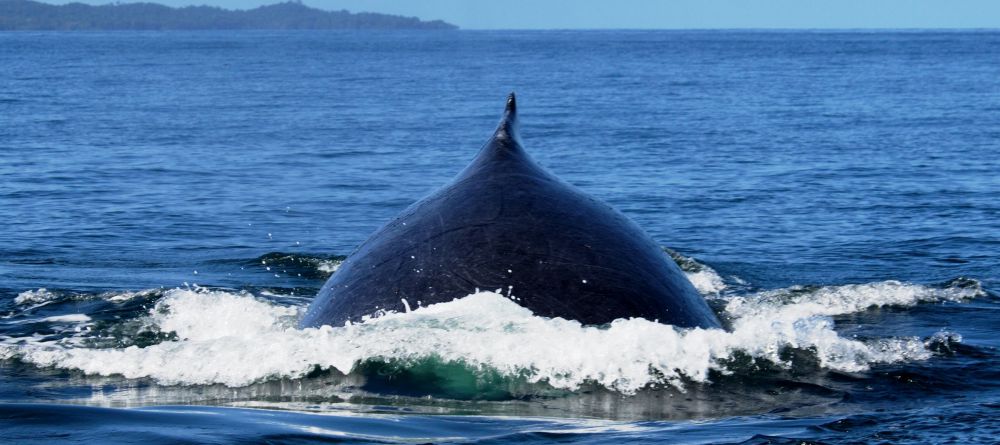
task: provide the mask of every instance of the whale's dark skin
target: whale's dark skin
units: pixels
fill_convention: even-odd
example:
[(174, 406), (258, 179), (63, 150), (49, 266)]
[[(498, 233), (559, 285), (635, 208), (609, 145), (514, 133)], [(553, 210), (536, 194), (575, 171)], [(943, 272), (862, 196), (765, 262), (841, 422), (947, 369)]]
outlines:
[(376, 232), (347, 258), (318, 294), (300, 324), (300, 327), (339, 326), (382, 310), (405, 311), (404, 299), (413, 307), (460, 299), (478, 289), (512, 291), (515, 301), (540, 316), (569, 318), (591, 326), (607, 323), (620, 318), (639, 317), (681, 327), (719, 328), (721, 323), (681, 270), (641, 228), (615, 209), (568, 184), (538, 165), (523, 149), (518, 136), (515, 97), (511, 93), (500, 126), (473, 161), (453, 181), (408, 208)]

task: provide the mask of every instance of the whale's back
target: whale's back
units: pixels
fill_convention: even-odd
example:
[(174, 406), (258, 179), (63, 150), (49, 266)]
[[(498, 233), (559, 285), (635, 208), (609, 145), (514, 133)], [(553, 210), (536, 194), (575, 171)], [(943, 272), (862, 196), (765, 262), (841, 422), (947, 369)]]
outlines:
[(405, 310), (405, 302), (413, 307), (454, 300), (478, 290), (500, 290), (538, 315), (571, 319), (587, 324), (604, 324), (619, 318), (639, 317), (684, 327), (719, 327), (719, 321), (680, 269), (644, 231), (618, 211), (563, 181), (536, 164), (520, 145), (516, 133), (516, 113), (512, 99), (497, 131), (470, 165), (455, 180), (413, 205), (376, 232), (351, 255), (323, 287), (302, 322), (302, 326), (339, 325), (382, 310)]

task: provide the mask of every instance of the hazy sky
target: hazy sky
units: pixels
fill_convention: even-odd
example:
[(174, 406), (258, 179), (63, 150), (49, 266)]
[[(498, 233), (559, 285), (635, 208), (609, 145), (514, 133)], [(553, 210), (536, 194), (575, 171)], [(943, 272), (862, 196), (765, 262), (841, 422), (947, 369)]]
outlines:
[[(1000, 0), (560, 0), (302, 0), (305, 4), (324, 9), (347, 9), (353, 12), (361, 11), (378, 12), (445, 20), (466, 29), (555, 29), (605, 28), (671, 29), (680, 28), (1000, 28)], [(283, 0), (120, 0), (124, 2), (149, 1), (176, 6), (202, 4), (243, 9)], [(104, 4), (111, 0), (77, 0), (85, 3)], [(67, 3), (67, 0), (47, 0), (52, 3)]]

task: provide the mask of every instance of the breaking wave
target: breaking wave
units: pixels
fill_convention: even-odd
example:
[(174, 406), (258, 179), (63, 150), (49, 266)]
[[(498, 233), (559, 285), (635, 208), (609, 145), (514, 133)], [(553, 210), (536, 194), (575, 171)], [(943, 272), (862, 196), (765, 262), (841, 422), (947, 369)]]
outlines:
[(58, 291), (52, 291), (45, 288), (25, 291), (18, 294), (14, 299), (14, 304), (21, 306), (31, 306), (35, 308), (56, 302), (70, 300), (78, 300), (101, 299), (112, 302), (122, 302), (134, 299), (138, 297), (153, 297), (161, 295), (165, 289), (149, 289), (137, 291), (104, 292), (97, 294), (73, 293)]
[[(867, 339), (847, 338), (837, 333), (832, 317), (882, 306), (904, 306), (976, 298), (985, 294), (976, 280), (960, 279), (937, 287), (889, 281), (844, 286), (794, 287), (725, 298), (721, 316), (729, 322), (731, 330), (677, 328), (641, 319), (621, 319), (602, 327), (583, 326), (574, 321), (539, 317), (499, 293), (479, 292), (448, 302), (386, 315), (350, 326), (298, 329), (295, 325), (306, 307), (293, 303), (277, 303), (246, 292), (194, 288), (143, 291), (156, 296), (155, 304), (129, 323), (130, 335), (149, 339), (144, 343), (126, 346), (101, 340), (108, 332), (92, 328), (95, 322), (86, 316), (68, 316), (36, 320), (41, 323), (77, 326), (64, 336), (29, 336), (0, 338), (0, 359), (14, 359), (40, 366), (79, 370), (87, 374), (147, 378), (166, 385), (222, 385), (238, 387), (271, 380), (307, 378), (319, 371), (348, 375), (370, 368), (372, 363), (392, 363), (402, 367), (433, 362), (440, 367), (457, 365), (482, 379), (492, 376), (569, 391), (594, 384), (629, 395), (647, 387), (668, 386), (682, 390), (691, 383), (709, 383), (713, 375), (739, 373), (747, 359), (779, 367), (792, 367), (800, 354), (786, 354), (790, 350), (802, 351), (822, 368), (852, 372), (863, 371), (876, 364), (924, 360), (933, 356), (936, 343), (961, 341), (958, 335), (943, 332), (930, 338), (900, 337)], [(19, 294), (19, 304), (45, 304), (47, 290)], [(718, 293), (721, 288), (698, 286), (704, 293)]]

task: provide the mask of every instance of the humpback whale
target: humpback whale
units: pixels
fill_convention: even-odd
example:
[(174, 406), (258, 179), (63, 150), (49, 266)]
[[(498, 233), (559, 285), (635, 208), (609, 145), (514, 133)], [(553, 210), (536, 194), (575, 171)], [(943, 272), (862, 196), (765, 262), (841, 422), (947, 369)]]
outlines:
[(375, 232), (352, 253), (322, 287), (300, 323), (300, 327), (336, 326), (358, 321), (378, 311), (404, 311), (413, 306), (451, 301), (476, 291), (500, 289), (536, 315), (569, 319), (588, 325), (601, 325), (620, 318), (639, 317), (681, 327), (719, 328), (720, 323), (703, 298), (669, 256), (641, 228), (617, 210), (555, 176), (535, 162), (523, 148), (519, 137), (516, 98), (511, 92), (498, 128), (471, 163), (447, 184), (411, 206)]

